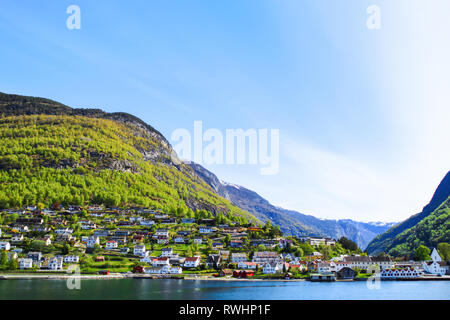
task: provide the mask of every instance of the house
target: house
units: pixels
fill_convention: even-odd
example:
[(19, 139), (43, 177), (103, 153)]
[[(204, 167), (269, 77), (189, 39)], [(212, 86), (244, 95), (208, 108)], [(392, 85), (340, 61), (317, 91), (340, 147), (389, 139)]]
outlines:
[(59, 235), (66, 234), (71, 234), (73, 233), (73, 229), (67, 228), (60, 228), (56, 230), (55, 229), (55, 233)]
[(161, 257), (171, 257), (173, 254), (173, 249), (171, 248), (163, 248), (162, 250)]
[(189, 268), (195, 268), (199, 266), (201, 259), (200, 257), (196, 256), (194, 257), (187, 257), (184, 262), (184, 267)]
[(195, 223), (195, 219), (191, 218), (185, 218), (181, 219), (181, 221), (182, 223), (191, 224)]
[(230, 247), (233, 248), (242, 248), (243, 246), (243, 241), (241, 240), (231, 240), (230, 243)]
[(11, 247), (9, 242), (0, 242), (0, 251), (9, 251)]
[(117, 242), (113, 240), (110, 240), (106, 242), (106, 249), (109, 250), (116, 249), (118, 248), (118, 244)]
[(194, 237), (193, 241), (195, 245), (196, 244), (202, 244), (203, 240), (203, 238), (201, 237)]
[(370, 257), (372, 264), (370, 265), (375, 265), (380, 267), (381, 270), (386, 269), (394, 268), (395, 264), (395, 263), (390, 257), (386, 256), (379, 256), (377, 257)]
[(434, 248), (430, 256), (431, 256), (431, 261), (429, 261), (423, 262), (423, 268), (424, 272), (431, 274), (438, 275), (445, 275), (447, 272), (446, 263), (442, 263), (442, 259), (436, 249), (437, 248)]
[(161, 236), (157, 236), (157, 243), (160, 244), (167, 245), (169, 242), (169, 238), (168, 236), (160, 235)]
[(23, 241), (24, 240), (24, 236), (21, 234), (17, 235), (16, 235), (11, 238), (11, 243), (18, 243)]
[(96, 230), (95, 230), (93, 235), (99, 237), (106, 237), (110, 235), (110, 232), (108, 230), (104, 229), (98, 229)]
[(247, 261), (247, 257), (246, 253), (232, 253), (231, 256), (231, 261), (234, 263), (244, 262)]
[(279, 262), (268, 262), (263, 265), (263, 267), (262, 272), (265, 274), (272, 274), (279, 273), (283, 272), (283, 263)]
[(208, 234), (213, 232), (213, 228), (209, 226), (200, 226), (199, 229), (199, 233), (204, 234)]
[(28, 269), (33, 267), (33, 260), (28, 258), (20, 258), (19, 260), (18, 258), (19, 269)]
[(171, 270), (171, 268), (169, 265), (166, 265), (157, 267), (144, 268), (144, 273), (151, 274), (169, 274)]
[(212, 243), (212, 248), (215, 249), (219, 249), (224, 248), (224, 244), (221, 242), (216, 242)]
[(182, 268), (178, 266), (171, 266), (169, 270), (169, 274), (182, 274)]
[(151, 226), (156, 223), (152, 220), (141, 220), (140, 223), (140, 225), (145, 226)]
[(219, 250), (219, 255), (220, 255), (222, 260), (227, 260), (229, 259), (230, 251), (226, 250)]
[(219, 275), (220, 277), (231, 276), (233, 275), (233, 271), (230, 269), (222, 269), (219, 271)]
[(262, 252), (255, 252), (253, 256), (252, 262), (255, 262), (259, 264), (269, 263), (276, 262), (281, 262), (282, 260), (281, 255), (276, 252), (264, 251), (260, 251)]
[(332, 266), (330, 262), (319, 262), (317, 265), (317, 269), (318, 273), (322, 273), (320, 274), (327, 273), (331, 273), (332, 271)]
[(34, 263), (35, 262), (40, 262), (42, 258), (42, 253), (40, 252), (30, 252), (27, 254), (27, 258), (30, 259), (32, 259)]
[(135, 244), (140, 243), (144, 241), (144, 236), (142, 235), (134, 235), (133, 238), (133, 243)]
[(49, 259), (48, 264), (48, 269), (53, 270), (62, 270), (63, 268), (63, 258), (59, 257), (53, 257)]
[(89, 248), (94, 248), (96, 244), (97, 245), (100, 245), (100, 238), (96, 236), (92, 236), (88, 238), (86, 242), (86, 246)]
[(165, 266), (165, 265), (169, 266), (170, 265), (169, 261), (169, 257), (161, 257), (152, 260), (152, 266), (156, 267), (161, 266)]
[(64, 257), (64, 263), (78, 263), (80, 260), (79, 256), (75, 255), (68, 255)]
[(340, 279), (354, 279), (356, 275), (356, 272), (352, 269), (348, 267), (343, 267), (336, 273), (339, 280)]
[(364, 270), (366, 270), (372, 265), (372, 261), (370, 257), (366, 256), (346, 256), (343, 261), (348, 263), (350, 268), (354, 269), (356, 268)]
[(97, 226), (94, 222), (87, 220), (81, 220), (80, 222), (82, 231), (83, 230), (93, 230), (97, 228)]
[(254, 262), (240, 261), (242, 262), (238, 262), (238, 265), (237, 265), (239, 269), (250, 269), (254, 270), (258, 267), (258, 263)]
[(220, 266), (221, 258), (219, 254), (210, 254), (207, 258), (206, 262), (206, 266), (210, 268), (218, 269)]
[(422, 276), (424, 274), (419, 270), (414, 268), (410, 268), (409, 267), (405, 268), (398, 268), (386, 269), (382, 270), (380, 275), (381, 279), (388, 279), (407, 278), (417, 278)]
[(180, 244), (184, 244), (185, 242), (185, 238), (182, 236), (176, 236), (174, 240), (174, 242)]
[(52, 242), (51, 243), (51, 238), (50, 236), (46, 236), (42, 238), (37, 238), (38, 241), (43, 241), (45, 246), (49, 246)]
[(146, 250), (145, 245), (136, 245), (133, 252), (135, 256), (139, 256), (144, 257), (146, 256)]
[(233, 273), (233, 277), (240, 278), (246, 278), (254, 276), (254, 272), (250, 270), (235, 270)]
[(329, 282), (336, 281), (336, 275), (332, 273), (328, 273), (330, 274), (311, 274), (310, 276), (310, 280), (314, 282), (315, 281), (324, 282)]
[(160, 228), (156, 230), (155, 235), (155, 236), (159, 237), (157, 236), (163, 236), (168, 238), (169, 236), (169, 230), (166, 228)]

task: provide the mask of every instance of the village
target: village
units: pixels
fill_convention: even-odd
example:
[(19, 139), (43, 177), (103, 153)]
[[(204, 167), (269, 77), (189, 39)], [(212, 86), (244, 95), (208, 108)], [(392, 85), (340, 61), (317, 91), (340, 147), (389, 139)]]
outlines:
[(259, 226), (250, 223), (245, 225), (226, 219), (225, 215), (210, 215), (200, 212), (194, 217), (183, 217), (176, 214), (145, 208), (105, 208), (101, 206), (88, 206), (84, 207), (73, 205), (65, 207), (59, 205), (55, 208), (29, 207), (19, 210), (4, 210), (0, 212), (0, 273), (4, 279), (13, 274), (59, 275), (79, 270), (79, 274), (105, 276), (119, 274), (140, 277), (186, 279), (190, 278), (229, 279), (290, 279), (318, 281), (363, 280), (374, 274), (387, 280), (449, 279), (449, 263), (441, 258), (436, 249), (431, 252), (431, 261), (400, 261), (383, 254), (376, 256), (368, 256), (360, 250), (348, 250), (339, 240), (319, 237), (285, 237), (278, 228), (269, 223)]

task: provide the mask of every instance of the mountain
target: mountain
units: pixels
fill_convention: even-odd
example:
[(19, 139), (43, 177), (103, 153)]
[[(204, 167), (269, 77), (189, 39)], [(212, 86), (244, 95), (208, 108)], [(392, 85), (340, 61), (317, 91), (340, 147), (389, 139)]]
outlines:
[(197, 175), (201, 178), (218, 194), (240, 208), (251, 213), (262, 221), (270, 220), (274, 224), (279, 226), (283, 233), (298, 236), (326, 236), (338, 239), (344, 236), (356, 242), (360, 248), (364, 249), (371, 240), (376, 236), (392, 227), (395, 223), (367, 223), (350, 220), (333, 220), (319, 219), (313, 216), (302, 214), (298, 212), (274, 206), (255, 192), (243, 187), (220, 181), (217, 176), (200, 165), (192, 162), (188, 163), (193, 168)]
[(227, 200), (216, 194), (213, 189), (195, 174), (191, 167), (180, 162), (168, 141), (156, 130), (141, 120), (127, 113), (107, 113), (97, 109), (74, 109), (52, 100), (0, 93), (0, 208), (21, 207), (38, 203), (49, 206), (55, 203), (72, 204), (104, 204), (109, 206), (128, 205), (136, 205), (158, 208), (192, 216), (197, 209), (204, 215), (223, 213), (231, 220), (259, 222), (254, 216), (232, 204)]
[(378, 236), (368, 245), (367, 250), (369, 254), (376, 254), (382, 251), (389, 252), (393, 255), (400, 255), (413, 252), (414, 248), (421, 244), (429, 246), (435, 246), (440, 242), (450, 242), (450, 217), (449, 213), (450, 181), (450, 170), (438, 186), (429, 204), (425, 206), (421, 212), (412, 216), (403, 222), (395, 226), (384, 233)]

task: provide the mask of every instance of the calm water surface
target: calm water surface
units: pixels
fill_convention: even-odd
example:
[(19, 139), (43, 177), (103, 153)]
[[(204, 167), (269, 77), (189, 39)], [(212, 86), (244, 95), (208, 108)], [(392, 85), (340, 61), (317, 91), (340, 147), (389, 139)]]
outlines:
[(418, 281), (404, 282), (388, 281), (382, 282), (379, 290), (369, 290), (364, 281), (323, 283), (311, 282), (258, 282), (171, 280), (114, 279), (112, 280), (81, 280), (81, 290), (69, 290), (64, 280), (7, 280), (0, 281), (0, 299), (138, 299), (155, 300), (162, 299), (181, 300), (202, 299), (219, 300), (223, 299), (238, 300), (279, 300), (312, 300), (349, 299), (353, 300), (368, 299), (376, 300), (381, 299), (393, 300), (418, 299), (431, 299), (450, 300), (450, 281)]

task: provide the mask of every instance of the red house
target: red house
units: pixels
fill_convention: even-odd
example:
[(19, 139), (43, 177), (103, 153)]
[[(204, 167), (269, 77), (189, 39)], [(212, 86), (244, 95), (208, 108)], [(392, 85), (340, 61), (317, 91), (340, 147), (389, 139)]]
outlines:
[(254, 272), (251, 270), (235, 270), (233, 273), (233, 277), (238, 278), (246, 278), (254, 276)]
[(133, 269), (133, 273), (142, 273), (144, 272), (144, 268), (141, 266), (135, 266)]

